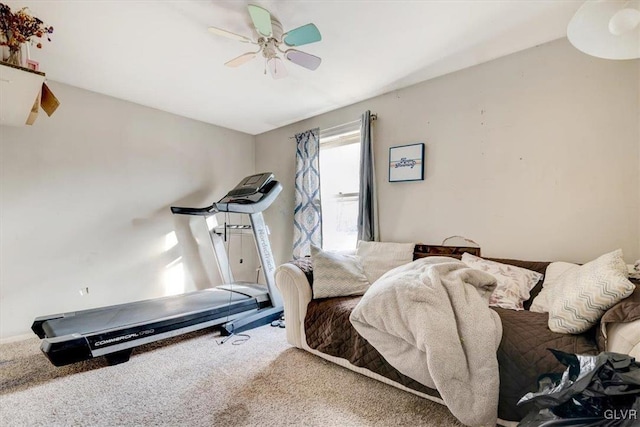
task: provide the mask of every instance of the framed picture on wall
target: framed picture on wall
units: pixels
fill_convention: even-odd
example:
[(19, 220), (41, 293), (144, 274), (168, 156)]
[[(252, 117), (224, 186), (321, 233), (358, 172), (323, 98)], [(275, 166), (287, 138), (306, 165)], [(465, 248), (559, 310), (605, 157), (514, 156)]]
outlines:
[(424, 143), (417, 143), (413, 144), (391, 147), (389, 150), (389, 182), (394, 182), (415, 181), (424, 180), (424, 155), (425, 147)]
[(28, 59), (26, 61), (26, 67), (30, 69), (35, 71), (39, 71), (39, 63), (35, 61)]

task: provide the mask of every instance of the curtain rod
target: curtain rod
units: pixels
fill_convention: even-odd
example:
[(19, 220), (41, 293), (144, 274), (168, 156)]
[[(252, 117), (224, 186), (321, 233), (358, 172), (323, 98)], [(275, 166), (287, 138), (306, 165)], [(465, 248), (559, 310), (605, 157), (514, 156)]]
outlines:
[[(321, 132), (325, 132), (342, 127), (354, 124), (362, 121), (359, 119), (353, 121), (334, 126), (327, 128), (321, 129)], [(373, 121), (377, 120), (377, 113), (373, 113), (369, 116), (371, 117), (371, 121)], [(289, 139), (295, 139), (295, 136), (291, 136), (293, 137), (289, 137)]]

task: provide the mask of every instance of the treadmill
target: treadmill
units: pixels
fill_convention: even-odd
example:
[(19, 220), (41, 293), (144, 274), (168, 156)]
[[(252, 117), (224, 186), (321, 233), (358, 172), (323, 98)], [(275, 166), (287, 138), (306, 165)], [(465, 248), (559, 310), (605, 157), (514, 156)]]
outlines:
[(275, 180), (272, 173), (261, 173), (244, 178), (238, 185), (219, 201), (205, 208), (171, 207), (172, 213), (207, 217), (222, 212), (246, 214), (250, 217), (251, 226), (228, 226), (234, 228), (252, 229), (267, 287), (255, 283), (235, 282), (229, 266), (222, 234), (226, 237), (228, 227), (225, 223), (224, 233), (218, 233), (215, 228), (210, 233), (218, 268), (225, 284), (214, 288), (177, 295), (73, 312), (37, 317), (32, 324), (32, 330), (42, 339), (41, 350), (54, 366), (62, 366), (104, 355), (110, 365), (128, 361), (133, 350), (137, 346), (205, 328), (219, 326), (224, 336), (272, 322), (280, 318), (283, 312), (282, 298), (275, 285), (275, 264), (262, 212), (272, 204), (282, 190), (281, 184)]

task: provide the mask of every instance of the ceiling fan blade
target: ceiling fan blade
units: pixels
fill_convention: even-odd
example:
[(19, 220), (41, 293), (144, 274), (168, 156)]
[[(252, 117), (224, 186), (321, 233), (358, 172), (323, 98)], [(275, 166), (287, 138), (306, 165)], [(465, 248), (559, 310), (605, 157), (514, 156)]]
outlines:
[(290, 61), (294, 63), (310, 70), (316, 70), (319, 66), (321, 62), (321, 58), (304, 52), (293, 49), (290, 49), (285, 52), (285, 57)]
[(275, 79), (280, 79), (286, 77), (288, 73), (283, 61), (279, 57), (275, 57), (267, 61), (268, 66), (271, 76)]
[(230, 67), (236, 67), (240, 66), (256, 57), (256, 53), (254, 52), (248, 52), (233, 59), (225, 63), (224, 65)]
[(316, 42), (321, 40), (321, 35), (317, 27), (312, 23), (310, 23), (287, 32), (284, 36), (283, 40), (286, 45), (291, 46), (299, 46), (307, 44)]
[(261, 7), (254, 5), (248, 5), (248, 10), (254, 25), (256, 29), (259, 34), (265, 37), (271, 37), (273, 32), (272, 28), (271, 19), (271, 14), (265, 9)]
[(208, 29), (208, 31), (214, 34), (218, 35), (243, 42), (248, 43), (252, 43), (253, 41), (249, 38), (229, 31), (215, 27), (211, 26)]

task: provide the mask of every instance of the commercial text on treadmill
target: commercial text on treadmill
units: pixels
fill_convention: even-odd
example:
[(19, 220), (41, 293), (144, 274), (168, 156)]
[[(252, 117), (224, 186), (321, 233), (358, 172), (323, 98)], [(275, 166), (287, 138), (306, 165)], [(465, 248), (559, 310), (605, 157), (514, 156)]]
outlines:
[(132, 333), (118, 337), (108, 339), (95, 342), (94, 345), (96, 348), (101, 346), (135, 338), (137, 338), (154, 333), (154, 329), (149, 329), (136, 333)]

